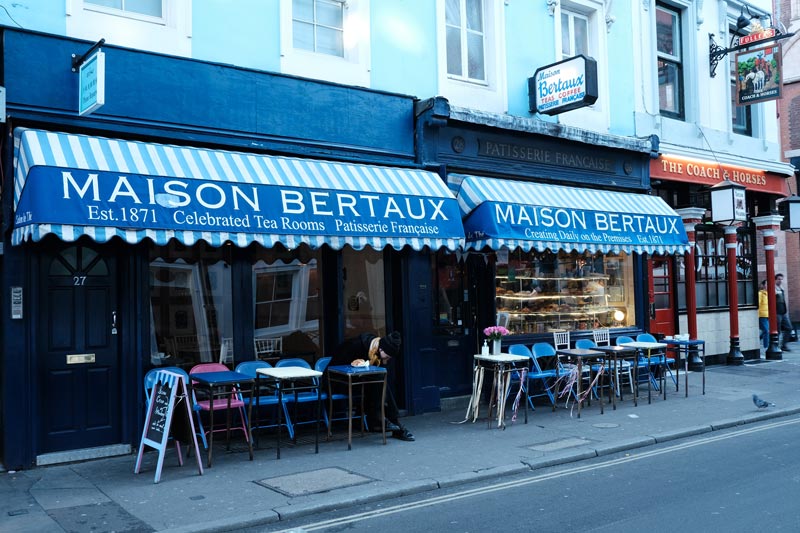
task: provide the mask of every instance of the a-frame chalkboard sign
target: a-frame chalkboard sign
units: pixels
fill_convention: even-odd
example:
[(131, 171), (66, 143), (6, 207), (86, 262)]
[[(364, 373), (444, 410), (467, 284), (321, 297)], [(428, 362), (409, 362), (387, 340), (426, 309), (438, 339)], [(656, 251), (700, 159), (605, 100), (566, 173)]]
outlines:
[[(192, 416), (190, 403), (186, 384), (182, 375), (165, 370), (156, 372), (134, 472), (138, 474), (140, 472), (145, 445), (158, 450), (158, 458), (154, 481), (156, 483), (160, 482), (161, 473), (168, 440), (170, 436), (180, 443), (191, 443), (194, 447), (199, 473), (203, 474), (202, 462)], [(180, 465), (184, 464), (179, 445), (177, 446)]]

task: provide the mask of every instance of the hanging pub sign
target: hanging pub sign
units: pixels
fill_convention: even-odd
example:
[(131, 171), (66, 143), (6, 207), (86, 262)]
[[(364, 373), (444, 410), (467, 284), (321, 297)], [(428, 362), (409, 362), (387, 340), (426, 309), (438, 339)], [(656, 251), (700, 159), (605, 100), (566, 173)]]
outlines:
[(737, 54), (735, 59), (737, 76), (737, 105), (744, 106), (777, 99), (781, 97), (782, 87), (781, 48), (780, 44), (771, 44), (764, 47), (743, 52)]
[(529, 95), (529, 108), (531, 112), (544, 114), (553, 115), (594, 104), (598, 98), (597, 65), (595, 59), (579, 55), (568, 59), (542, 67), (536, 70), (533, 77), (528, 79)]

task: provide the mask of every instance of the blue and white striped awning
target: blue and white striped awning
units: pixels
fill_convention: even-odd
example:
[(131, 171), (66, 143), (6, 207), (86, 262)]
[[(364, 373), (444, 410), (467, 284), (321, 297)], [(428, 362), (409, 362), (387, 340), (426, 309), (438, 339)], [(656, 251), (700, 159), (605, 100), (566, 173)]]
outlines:
[(347, 245), (357, 249), (411, 246), (414, 250), (447, 248), (453, 250), (463, 246), (463, 229), (455, 198), (437, 174), (420, 170), (271, 156), (138, 142), (18, 128), (15, 132), (14, 216), (13, 245), (53, 234), (68, 242), (85, 235), (100, 243), (118, 237), (131, 244), (147, 238), (162, 246), (173, 238), (188, 246), (202, 240), (216, 247), (230, 241), (241, 248), (255, 242), (269, 248), (279, 242), (291, 249), (303, 243), (315, 248), (326, 244), (337, 250)]
[(456, 194), (464, 222), (466, 248), (479, 249), (487, 247), (495, 250), (504, 247), (511, 249), (592, 252), (683, 253), (688, 247), (688, 239), (680, 216), (658, 196), (559, 186), (532, 182), (459, 175), (449, 175), (448, 184)]

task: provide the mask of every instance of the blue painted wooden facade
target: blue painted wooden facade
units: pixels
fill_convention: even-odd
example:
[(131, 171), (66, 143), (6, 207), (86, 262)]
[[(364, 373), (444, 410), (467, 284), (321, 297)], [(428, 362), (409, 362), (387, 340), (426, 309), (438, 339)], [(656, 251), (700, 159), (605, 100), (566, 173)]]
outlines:
[[(36, 278), (45, 241), (11, 247), (9, 237), (12, 221), (13, 128), (28, 127), (142, 141), (315, 158), (406, 167), (415, 167), (414, 101), (412, 97), (210, 63), (106, 46), (106, 105), (86, 118), (77, 115), (77, 75), (70, 70), (71, 56), (83, 54), (94, 43), (6, 28), (2, 36), (2, 79), (7, 91), (7, 116), (4, 130), (3, 171), (7, 178), (3, 198), (2, 291), (5, 311), (2, 316), (3, 463), (10, 468), (25, 468), (34, 464), (41, 448), (36, 419), (42, 408), (35, 339), (43, 334), (37, 320), (37, 304), (43, 297)], [(147, 245), (112, 245), (124, 281), (120, 287), (119, 348), (124, 355), (120, 372), (122, 428), (119, 442), (135, 446), (139, 437), (143, 413), (142, 371), (150, 353), (150, 335), (146, 325), (149, 305)], [(430, 315), (428, 252), (386, 251), (392, 298), (387, 303), (387, 327), (403, 330), (403, 324), (417, 323), (415, 317)], [(411, 412), (427, 408), (420, 400), (422, 364), (411, 355), (399, 372), (400, 400)], [(332, 319), (326, 321), (326, 351), (339, 342), (342, 329), (340, 302), (334, 298), (323, 302), (322, 312)], [(8, 312), (10, 287), (22, 287), (25, 317), (13, 320)], [(419, 354), (430, 338), (421, 327), (418, 335), (407, 335), (404, 345), (406, 354)], [(246, 283), (234, 297), (234, 308), (251, 309), (253, 296)], [(252, 320), (235, 320), (238, 338), (252, 338)], [(341, 282), (334, 268), (322, 280), (335, 293)], [(333, 251), (323, 251), (323, 261), (338, 261)], [(250, 276), (243, 265), (233, 265), (241, 277)]]

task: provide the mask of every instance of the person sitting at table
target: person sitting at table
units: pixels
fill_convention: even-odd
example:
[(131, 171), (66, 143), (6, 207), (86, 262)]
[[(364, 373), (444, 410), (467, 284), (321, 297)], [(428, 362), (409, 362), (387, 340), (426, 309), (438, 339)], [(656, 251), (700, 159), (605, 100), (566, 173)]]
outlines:
[[(336, 353), (332, 356), (329, 366), (346, 365), (357, 366), (368, 360), (370, 365), (386, 367), (387, 371), (387, 384), (385, 404), (385, 423), (386, 431), (390, 431), (393, 438), (405, 441), (415, 441), (414, 435), (399, 423), (399, 411), (392, 390), (389, 386), (392, 369), (391, 361), (393, 357), (399, 356), (402, 339), (399, 332), (393, 332), (383, 337), (370, 333), (363, 333), (357, 336), (346, 340), (337, 348)], [(364, 386), (364, 396), (365, 414), (371, 431), (381, 431), (381, 412), (380, 399), (382, 391), (380, 384), (369, 384)]]

